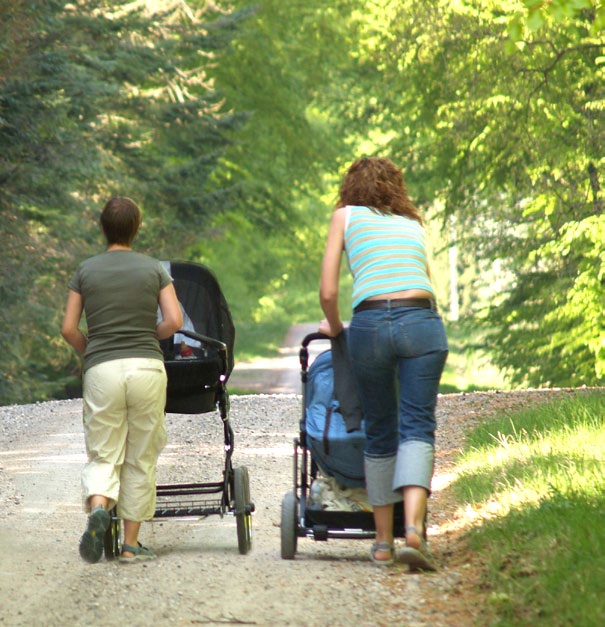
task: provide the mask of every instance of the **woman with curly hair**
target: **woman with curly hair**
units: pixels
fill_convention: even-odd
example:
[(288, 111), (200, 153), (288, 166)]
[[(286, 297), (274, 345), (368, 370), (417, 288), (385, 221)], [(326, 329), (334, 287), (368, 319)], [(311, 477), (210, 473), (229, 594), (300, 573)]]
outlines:
[(366, 425), (365, 471), (369, 502), (373, 505), (376, 537), (371, 550), (371, 560), (386, 566), (394, 561), (393, 509), (396, 502), (404, 500), (406, 546), (397, 557), (413, 570), (435, 570), (435, 565), (426, 545), (426, 514), (434, 463), (435, 411), (439, 383), (448, 352), (444, 326), (437, 309), (429, 271), (422, 218), (408, 197), (401, 171), (387, 158), (363, 158), (351, 164), (341, 184), (338, 202), (331, 221), (321, 273), (320, 301), (325, 317), (319, 327), (320, 332), (334, 338), (344, 330), (338, 306), (340, 265), (344, 250), (353, 278), (353, 315), (346, 335), (354, 377), (358, 387)]

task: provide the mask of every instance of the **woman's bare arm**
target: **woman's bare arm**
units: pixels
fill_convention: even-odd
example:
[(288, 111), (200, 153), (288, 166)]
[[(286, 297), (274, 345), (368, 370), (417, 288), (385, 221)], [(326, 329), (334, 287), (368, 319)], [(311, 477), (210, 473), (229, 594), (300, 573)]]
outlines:
[(181, 309), (175, 292), (174, 285), (171, 283), (161, 290), (159, 296), (159, 304), (162, 315), (162, 319), (156, 327), (157, 333), (160, 340), (168, 338), (181, 328), (183, 322)]
[(87, 337), (79, 330), (79, 325), (83, 310), (83, 302), (81, 294), (75, 291), (70, 289), (69, 292), (63, 320), (61, 333), (64, 339), (79, 353), (84, 354), (87, 344)]
[(339, 208), (333, 214), (329, 230), (322, 266), (320, 286), (320, 304), (327, 319), (320, 323), (319, 331), (333, 337), (342, 332), (343, 326), (339, 312), (338, 301), (340, 268), (344, 244), (345, 208)]

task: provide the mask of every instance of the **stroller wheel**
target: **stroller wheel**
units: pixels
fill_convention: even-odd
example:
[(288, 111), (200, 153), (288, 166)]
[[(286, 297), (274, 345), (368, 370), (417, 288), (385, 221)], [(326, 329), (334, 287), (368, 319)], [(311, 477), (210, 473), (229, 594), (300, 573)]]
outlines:
[(281, 517), (281, 557), (284, 559), (294, 559), (297, 548), (297, 500), (294, 492), (288, 492), (285, 496), (282, 502)]
[(234, 468), (233, 474), (234, 482), (234, 496), (236, 517), (238, 544), (239, 552), (243, 555), (248, 553), (251, 547), (252, 539), (252, 519), (251, 514), (254, 509), (250, 501), (249, 476), (247, 468), (244, 466)]
[(120, 519), (117, 516), (117, 511), (115, 507), (110, 512), (111, 519), (110, 524), (105, 533), (104, 540), (104, 550), (106, 559), (112, 560), (120, 555), (120, 545), (121, 523)]

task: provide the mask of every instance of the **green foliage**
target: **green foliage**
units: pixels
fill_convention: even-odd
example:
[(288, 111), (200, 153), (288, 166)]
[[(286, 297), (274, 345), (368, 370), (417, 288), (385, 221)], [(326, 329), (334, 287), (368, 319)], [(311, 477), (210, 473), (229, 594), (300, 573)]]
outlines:
[[(101, 243), (94, 219), (101, 205), (112, 193), (133, 196), (145, 209), (145, 224), (138, 245), (169, 256), (183, 250), (186, 241), (195, 241), (192, 225), (198, 228), (227, 207), (231, 190), (226, 186), (216, 189), (210, 180), (228, 140), (223, 135), (239, 123), (237, 115), (225, 113), (207, 77), (206, 68), (225, 45), (238, 16), (213, 12), (201, 2), (195, 12), (179, 3), (154, 9), (154, 3), (104, 2), (89, 0), (74, 4), (60, 1), (40, 3), (0, 2), (3, 20), (0, 32), (0, 49), (8, 53), (0, 58), (0, 138), (4, 150), (0, 165), (0, 227), (11, 244), (3, 248), (0, 275), (0, 290), (3, 305), (0, 314), (0, 399), (4, 402), (26, 402), (55, 395), (65, 381), (77, 374), (80, 367), (72, 351), (57, 337), (69, 277), (81, 259), (99, 250)], [(166, 236), (166, 244), (158, 251), (157, 240)]]
[(508, 306), (494, 309), (490, 318), (498, 323), (499, 332), (492, 334), (492, 341), (503, 349), (496, 357), (496, 363), (512, 368), (511, 379), (518, 384), (579, 386), (602, 380), (604, 375), (605, 328), (603, 324), (603, 312), (605, 307), (604, 274), (604, 216), (593, 216), (579, 222), (569, 222), (565, 224), (558, 239), (545, 242), (535, 253), (542, 267), (541, 271), (537, 271), (533, 262), (528, 263), (527, 273), (512, 291), (508, 299)]
[[(521, 41), (528, 32), (533, 33), (545, 26), (554, 22), (564, 22), (579, 16), (590, 22), (590, 34), (598, 35), (605, 27), (605, 5), (599, 0), (522, 0), (523, 10), (513, 9), (513, 16), (509, 23), (508, 30), (512, 41)], [(502, 4), (511, 6), (511, 2)]]
[(264, 235), (271, 229), (280, 229), (289, 238), (303, 217), (301, 211), (307, 197), (316, 199), (323, 191), (325, 171), (334, 171), (338, 158), (346, 148), (334, 124), (316, 104), (324, 85), (333, 83), (341, 66), (346, 65), (350, 51), (342, 38), (347, 26), (347, 10), (354, 2), (325, 3), (320, 0), (288, 3), (277, 0), (236, 0), (233, 5), (249, 17), (243, 22), (221, 62), (210, 70), (217, 88), (226, 100), (227, 106), (249, 115), (248, 123), (232, 135), (233, 142), (225, 154), (217, 179), (222, 185), (236, 184), (240, 193), (236, 208)]
[[(371, 105), (369, 126), (380, 127), (385, 139), (381, 149), (403, 165), (413, 197), (424, 204), (439, 202), (446, 217), (454, 215), (457, 245), (479, 270), (470, 287), (480, 310), (482, 305), (494, 330), (488, 347), (498, 351), (498, 363), (517, 385), (595, 384), (602, 381), (601, 356), (602, 330), (593, 315), (603, 290), (600, 240), (588, 236), (586, 229), (595, 229), (594, 217), (603, 214), (603, 161), (605, 94), (602, 58), (605, 37), (594, 31), (595, 11), (573, 9), (565, 19), (550, 19), (512, 46), (507, 25), (516, 10), (511, 2), (422, 3), (400, 2), (388, 26), (384, 26), (361, 54), (375, 73), (366, 72), (353, 88), (355, 96)], [(361, 96), (377, 83), (387, 86), (377, 99)], [(560, 254), (558, 242), (578, 235), (568, 254)], [(363, 129), (353, 113), (345, 108), (342, 113), (349, 123)], [(578, 302), (595, 303), (585, 310), (577, 309)], [(588, 267), (596, 259), (596, 269)]]
[(219, 216), (203, 234), (200, 242), (188, 249), (188, 255), (201, 260), (217, 270), (239, 330), (235, 357), (243, 358), (277, 349), (289, 324), (300, 321), (319, 320), (322, 316), (318, 302), (319, 272), (331, 206), (335, 196), (334, 179), (348, 150), (339, 120), (329, 117), (324, 107), (326, 89), (332, 93), (338, 89), (338, 75), (348, 67), (350, 51), (350, 10), (356, 2), (327, 3), (320, 1), (287, 3), (270, 0), (255, 2), (240, 0), (233, 4), (248, 16), (236, 33), (227, 52), (211, 70), (217, 89), (225, 97), (226, 107), (250, 115), (245, 124), (228, 136), (232, 141), (214, 178), (218, 186), (232, 185), (239, 191), (228, 216)]
[(439, 390), (440, 394), (494, 390), (505, 390), (510, 387), (503, 375), (494, 364), (493, 354), (486, 349), (485, 334), (485, 329), (470, 317), (453, 322), (446, 322), (446, 331), (449, 348), (449, 354), (441, 380)]
[[(360, 154), (386, 154), (403, 166), (412, 198), (430, 215), (443, 220), (443, 231), (429, 227), (441, 255), (456, 243), (461, 313), (478, 317), (494, 332), (485, 334), (485, 346), (514, 385), (573, 385), (603, 380), (603, 221), (604, 3), (591, 0), (463, 0), (455, 3), (390, 0), (378, 3), (353, 0), (294, 2), (239, 0), (229, 3), (89, 0), (34, 2), (0, 0), (0, 227), (5, 241), (0, 267), (0, 400), (13, 403), (50, 397), (79, 370), (77, 358), (57, 338), (66, 284), (77, 262), (102, 246), (95, 223), (100, 204), (111, 194), (131, 195), (145, 211), (138, 247), (163, 258), (201, 259), (218, 271), (248, 350), (272, 350), (285, 323), (318, 318), (317, 282), (329, 212), (343, 168)], [(437, 289), (444, 313), (448, 315), (444, 256), (435, 262)], [(343, 285), (343, 313), (349, 308)]]
[(310, 207), (307, 224), (298, 224), (295, 232), (279, 231), (260, 234), (256, 226), (244, 216), (233, 213), (216, 221), (213, 229), (198, 247), (192, 249), (191, 254), (203, 263), (214, 269), (221, 284), (236, 323), (237, 333), (235, 352), (236, 359), (243, 360), (259, 355), (266, 356), (276, 353), (290, 325), (295, 323), (321, 319), (318, 296), (319, 268), (328, 221), (322, 216), (313, 221), (309, 218), (318, 213)]
[(600, 523), (604, 512), (603, 486), (605, 482), (602, 460), (604, 441), (605, 394), (600, 390), (575, 395), (563, 400), (535, 406), (485, 423), (470, 434), (465, 450), (459, 461), (460, 472), (454, 487), (460, 500), (468, 503), (466, 511), (474, 510), (484, 521), (469, 532), (470, 545), (485, 557), (487, 568), (481, 585), (496, 619), (491, 624), (510, 627), (518, 625), (601, 625), (602, 617), (600, 600), (603, 590), (605, 536)]

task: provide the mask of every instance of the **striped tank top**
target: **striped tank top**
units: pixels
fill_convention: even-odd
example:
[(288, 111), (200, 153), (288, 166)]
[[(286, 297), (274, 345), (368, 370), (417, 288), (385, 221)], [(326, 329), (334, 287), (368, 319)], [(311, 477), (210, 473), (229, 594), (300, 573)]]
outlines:
[(427, 270), (427, 257), (425, 245), (425, 232), (423, 226), (415, 220), (399, 215), (384, 215), (360, 206), (346, 206), (345, 250), (353, 280), (353, 308), (369, 297), (412, 289), (422, 289), (434, 294)]

